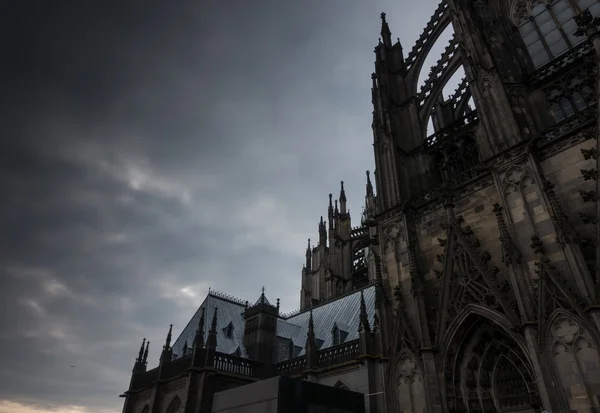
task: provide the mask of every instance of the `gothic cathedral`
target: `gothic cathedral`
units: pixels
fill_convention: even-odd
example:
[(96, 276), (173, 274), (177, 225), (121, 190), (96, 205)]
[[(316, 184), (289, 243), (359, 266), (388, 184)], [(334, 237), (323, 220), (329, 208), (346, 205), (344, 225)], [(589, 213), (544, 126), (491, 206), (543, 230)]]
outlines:
[[(320, 219), (318, 245), (308, 245), (301, 283), (300, 311), (282, 315), (263, 292), (254, 303), (211, 291), (172, 346), (170, 329), (157, 367), (147, 371), (148, 346), (141, 345), (125, 400), (124, 413), (211, 412), (215, 392), (282, 375), (362, 392), (369, 413), (503, 413), (507, 412), (600, 413), (600, 218), (598, 196), (598, 99), (600, 48), (600, 0), (442, 0), (414, 47), (406, 55), (399, 41), (394, 43), (384, 13), (372, 81), (374, 150), (376, 169), (372, 179), (367, 173), (366, 203), (360, 225), (352, 227), (343, 182), (338, 201), (330, 197), (327, 220)], [(417, 81), (430, 50), (449, 26), (455, 33), (420, 89)], [(442, 93), (449, 80), (461, 69), (466, 75), (450, 97)]]

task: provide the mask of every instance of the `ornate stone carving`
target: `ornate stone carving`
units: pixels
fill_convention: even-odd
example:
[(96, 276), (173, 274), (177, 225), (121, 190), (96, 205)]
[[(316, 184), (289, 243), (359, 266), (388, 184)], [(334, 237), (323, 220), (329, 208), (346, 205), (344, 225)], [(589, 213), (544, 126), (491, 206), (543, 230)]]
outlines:
[(503, 262), (507, 265), (511, 264), (513, 261), (519, 262), (521, 258), (521, 254), (518, 248), (514, 243), (509, 233), (508, 228), (504, 219), (502, 208), (500, 204), (497, 203), (493, 205), (494, 209), (493, 210), (496, 216), (500, 233), (499, 241), (501, 241), (503, 254)]
[(537, 256), (537, 261), (535, 265), (536, 278), (534, 279), (533, 292), (534, 303), (538, 310), (541, 324), (557, 310), (559, 309), (576, 312), (581, 312), (583, 306), (583, 302), (579, 295), (544, 254), (543, 243), (537, 235), (531, 236), (531, 247)]
[(438, 340), (442, 338), (447, 324), (453, 320), (467, 304), (476, 303), (503, 313), (516, 322), (519, 320), (516, 302), (513, 295), (509, 294), (510, 288), (508, 281), (499, 278), (497, 268), (489, 264), (491, 257), (490, 252), (480, 250), (478, 241), (472, 229), (468, 225), (463, 229), (461, 225), (463, 221), (462, 216), (455, 219), (449, 218), (448, 240), (444, 254), (441, 303), (438, 318)]
[(573, 243), (577, 241), (578, 237), (573, 228), (568, 221), (567, 217), (558, 200), (554, 191), (555, 185), (551, 182), (547, 180), (543, 180), (543, 188), (549, 200), (551, 209), (551, 216), (557, 230), (557, 240), (563, 247), (568, 243)]

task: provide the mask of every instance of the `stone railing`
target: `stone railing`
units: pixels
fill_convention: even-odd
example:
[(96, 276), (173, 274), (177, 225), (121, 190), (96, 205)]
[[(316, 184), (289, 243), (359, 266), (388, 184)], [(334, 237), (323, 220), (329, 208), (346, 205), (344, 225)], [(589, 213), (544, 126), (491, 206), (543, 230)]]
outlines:
[(262, 372), (262, 363), (244, 358), (222, 353), (216, 352), (214, 358), (214, 362), (213, 366), (215, 369), (220, 371), (253, 378), (259, 377)]
[(305, 369), (306, 369), (306, 356), (301, 356), (303, 357), (298, 357), (294, 358), (275, 364), (273, 370), (276, 375), (281, 375), (298, 373)]
[[(347, 343), (321, 350), (317, 352), (317, 368), (325, 368), (349, 362), (357, 359), (360, 355), (359, 340), (354, 340)], [(280, 375), (292, 375), (299, 374), (307, 368), (306, 355), (281, 362), (274, 365), (274, 373)]]
[(591, 106), (560, 122), (552, 126), (541, 132), (536, 142), (537, 147), (543, 146), (553, 142), (565, 136), (576, 132), (584, 128), (592, 126), (595, 124), (597, 115), (597, 104), (592, 104)]
[(447, 138), (451, 137), (456, 136), (460, 133), (465, 129), (476, 124), (478, 120), (477, 110), (472, 110), (459, 119), (447, 128), (442, 129), (426, 138), (423, 147), (426, 149), (428, 149), (439, 143), (443, 142)]
[(550, 78), (557, 74), (569, 69), (579, 63), (594, 56), (594, 51), (592, 46), (588, 42), (584, 42), (558, 57), (549, 63), (543, 66), (531, 75), (528, 80), (529, 86), (532, 88), (536, 88)]
[(350, 235), (350, 238), (354, 240), (359, 238), (368, 236), (368, 229), (363, 226), (359, 226), (361, 227), (356, 227), (352, 228)]
[(241, 305), (246, 306), (248, 305), (248, 301), (243, 300), (237, 297), (232, 296), (209, 288), (208, 294), (237, 304)]
[(337, 346), (325, 349), (317, 353), (318, 363), (319, 367), (325, 367), (345, 363), (356, 359), (360, 354), (359, 342), (357, 340), (350, 342), (341, 344)]

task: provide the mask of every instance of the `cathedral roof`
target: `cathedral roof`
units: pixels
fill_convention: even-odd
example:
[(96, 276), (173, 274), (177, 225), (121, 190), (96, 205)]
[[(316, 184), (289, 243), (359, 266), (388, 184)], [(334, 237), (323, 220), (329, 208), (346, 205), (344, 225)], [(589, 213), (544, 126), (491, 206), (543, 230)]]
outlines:
[[(217, 351), (228, 354), (234, 354), (238, 348), (242, 357), (247, 357), (247, 352), (243, 344), (244, 326), (244, 312), (247, 303), (226, 295), (211, 291), (172, 346), (174, 357), (181, 357), (185, 341), (190, 346), (194, 339), (195, 333), (201, 314), (201, 309), (205, 307), (205, 338), (214, 312), (214, 307), (218, 307), (217, 326)], [(335, 325), (345, 333), (344, 342), (358, 339), (360, 304), (361, 291), (358, 290), (336, 299), (312, 308), (316, 339), (322, 349), (333, 346), (333, 330)], [(304, 348), (306, 341), (310, 311), (307, 310), (287, 318), (277, 318), (277, 335), (279, 344), (287, 347), (289, 340), (293, 341), (294, 345), (301, 349), (297, 356), (304, 356)], [(375, 310), (375, 286), (370, 286), (362, 289), (369, 321), (372, 326)], [(288, 351), (277, 351), (276, 361), (282, 361), (287, 357)], [(227, 327), (231, 322), (233, 329), (231, 337), (227, 337)]]
[[(344, 341), (351, 341), (359, 338), (358, 332), (359, 326), (360, 302), (361, 294), (359, 290), (352, 293), (313, 308), (313, 319), (315, 332), (317, 340), (322, 342), (320, 349), (325, 349), (334, 345), (332, 332), (335, 324), (341, 330), (348, 329), (347, 334)], [(292, 339), (296, 346), (302, 347), (302, 351), (298, 355), (304, 355), (304, 348), (307, 336), (310, 311), (304, 311), (285, 320), (278, 320), (277, 331), (278, 337)], [(375, 286), (369, 286), (362, 290), (364, 295), (369, 322), (372, 326), (375, 310)], [(283, 323), (297, 326), (297, 331), (287, 327), (283, 327)]]
[[(201, 309), (205, 307), (205, 314), (204, 337), (206, 337), (213, 317), (215, 307), (218, 308), (217, 323), (217, 351), (228, 354), (233, 354), (239, 346), (242, 357), (247, 356), (243, 343), (245, 303), (240, 300), (214, 292), (209, 292), (206, 298), (175, 342), (172, 347), (173, 353), (177, 357), (181, 357), (184, 344), (187, 339), (189, 347), (193, 343), (195, 334), (201, 315)], [(231, 338), (227, 338), (226, 329), (231, 322), (233, 329)]]

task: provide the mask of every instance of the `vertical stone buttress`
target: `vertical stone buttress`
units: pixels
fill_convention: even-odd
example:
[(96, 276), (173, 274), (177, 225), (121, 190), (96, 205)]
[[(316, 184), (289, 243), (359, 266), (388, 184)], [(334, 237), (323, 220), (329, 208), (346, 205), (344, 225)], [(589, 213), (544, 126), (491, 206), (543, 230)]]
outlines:
[[(487, 1), (482, 1), (475, 4), (459, 0), (449, 0), (452, 22), (456, 38), (459, 44), (464, 68), (477, 109), (480, 122), (480, 126), (476, 137), (481, 161), (487, 159), (515, 145), (524, 139), (524, 130), (521, 129), (513, 111), (502, 74), (489, 44), (499, 47), (510, 44), (512, 39), (507, 38), (506, 32), (500, 29), (505, 20), (493, 17)], [(520, 79), (520, 66), (504, 69), (504, 77), (510, 78), (514, 81)], [(501, 62), (511, 61), (504, 57)]]

